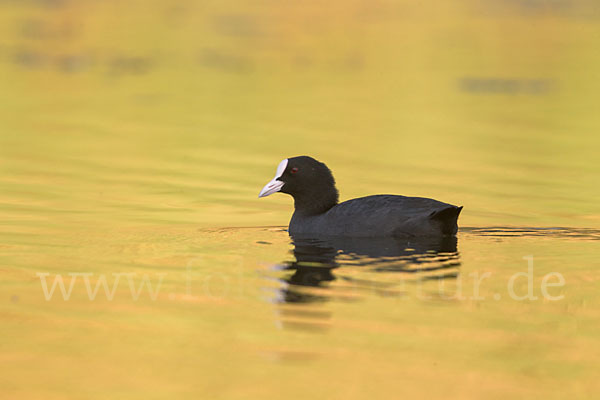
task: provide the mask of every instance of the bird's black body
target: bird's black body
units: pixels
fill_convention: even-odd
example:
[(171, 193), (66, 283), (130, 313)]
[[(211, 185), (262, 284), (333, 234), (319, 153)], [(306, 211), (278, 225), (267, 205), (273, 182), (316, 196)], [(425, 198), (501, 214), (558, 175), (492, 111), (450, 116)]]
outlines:
[(417, 236), (453, 235), (458, 231), (457, 220), (462, 208), (435, 200), (426, 198), (391, 195), (377, 195), (354, 199), (338, 203), (338, 194), (331, 171), (322, 163), (310, 157), (300, 156), (284, 160), (280, 165), (282, 173), (263, 189), (261, 196), (278, 191), (292, 195), (295, 202), (295, 210), (289, 225), (289, 232), (293, 235), (345, 236), (360, 237), (391, 236), (400, 237)]
[(427, 198), (411, 197), (392, 195), (376, 195), (354, 199), (335, 205), (323, 213), (314, 215), (305, 215), (296, 211), (293, 215), (289, 225), (289, 233), (294, 234), (304, 234), (317, 233), (328, 236), (362, 236), (366, 237), (379, 236), (398, 236), (396, 237), (446, 234), (452, 235), (457, 232), (457, 219), (462, 207), (458, 207)]

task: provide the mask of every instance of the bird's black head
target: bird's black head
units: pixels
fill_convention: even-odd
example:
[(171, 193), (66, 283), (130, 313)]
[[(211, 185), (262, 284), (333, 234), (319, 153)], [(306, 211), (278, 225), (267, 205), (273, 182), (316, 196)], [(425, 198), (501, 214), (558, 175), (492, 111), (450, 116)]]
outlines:
[(259, 197), (264, 197), (276, 192), (280, 192), (290, 194), (294, 199), (296, 212), (305, 215), (315, 215), (325, 212), (338, 203), (338, 193), (335, 185), (335, 181), (329, 168), (324, 164), (308, 156), (299, 156), (291, 158), (285, 159), (278, 166), (275, 178), (268, 183), (260, 192)]

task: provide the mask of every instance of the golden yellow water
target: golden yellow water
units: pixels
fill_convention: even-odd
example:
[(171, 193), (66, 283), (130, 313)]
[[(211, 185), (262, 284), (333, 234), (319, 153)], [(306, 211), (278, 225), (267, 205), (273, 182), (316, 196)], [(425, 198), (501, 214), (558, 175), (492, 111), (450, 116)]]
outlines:
[[(529, 398), (598, 398), (600, 349), (600, 205), (600, 114), (600, 14), (593, 1), (408, 1), (250, 2), (29, 0), (0, 2), (0, 327), (0, 397), (8, 399), (192, 398), (196, 399)], [(310, 154), (332, 167), (343, 200), (379, 192), (425, 196), (464, 206), (456, 252), (425, 252), (389, 259), (340, 253), (333, 271), (315, 285), (295, 283), (293, 245), (284, 229), (292, 212), (292, 200), (281, 194), (258, 200), (257, 195), (283, 157)], [(517, 273), (526, 273), (531, 259), (534, 301), (509, 297), (508, 284)], [(544, 276), (556, 272), (565, 284), (547, 289), (556, 300), (541, 295)], [(88, 291), (104, 278), (115, 291), (110, 300), (101, 287), (92, 301)], [(72, 291), (65, 301), (58, 285), (52, 294), (45, 292), (59, 276)], [(528, 292), (527, 281), (521, 274), (514, 289), (521, 296)], [(485, 275), (477, 291), (473, 282)]]

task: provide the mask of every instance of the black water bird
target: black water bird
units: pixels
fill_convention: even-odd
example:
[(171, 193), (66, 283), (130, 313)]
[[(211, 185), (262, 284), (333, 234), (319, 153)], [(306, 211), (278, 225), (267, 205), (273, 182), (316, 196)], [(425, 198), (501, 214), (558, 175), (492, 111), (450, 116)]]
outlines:
[(294, 199), (295, 210), (289, 225), (289, 234), (296, 235), (341, 236), (362, 237), (391, 236), (400, 237), (454, 235), (458, 231), (457, 220), (462, 208), (435, 200), (427, 198), (392, 195), (375, 195), (354, 199), (339, 203), (337, 191), (332, 173), (325, 164), (307, 156), (299, 156), (282, 160), (277, 168), (275, 177), (259, 192), (259, 198), (278, 192), (290, 194)]

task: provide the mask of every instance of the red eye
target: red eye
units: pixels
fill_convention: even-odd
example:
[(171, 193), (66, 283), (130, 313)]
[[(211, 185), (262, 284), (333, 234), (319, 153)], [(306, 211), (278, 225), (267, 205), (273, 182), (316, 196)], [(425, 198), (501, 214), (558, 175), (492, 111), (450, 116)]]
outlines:
[(298, 172), (298, 168), (294, 167), (289, 171), (293, 174), (294, 174)]

